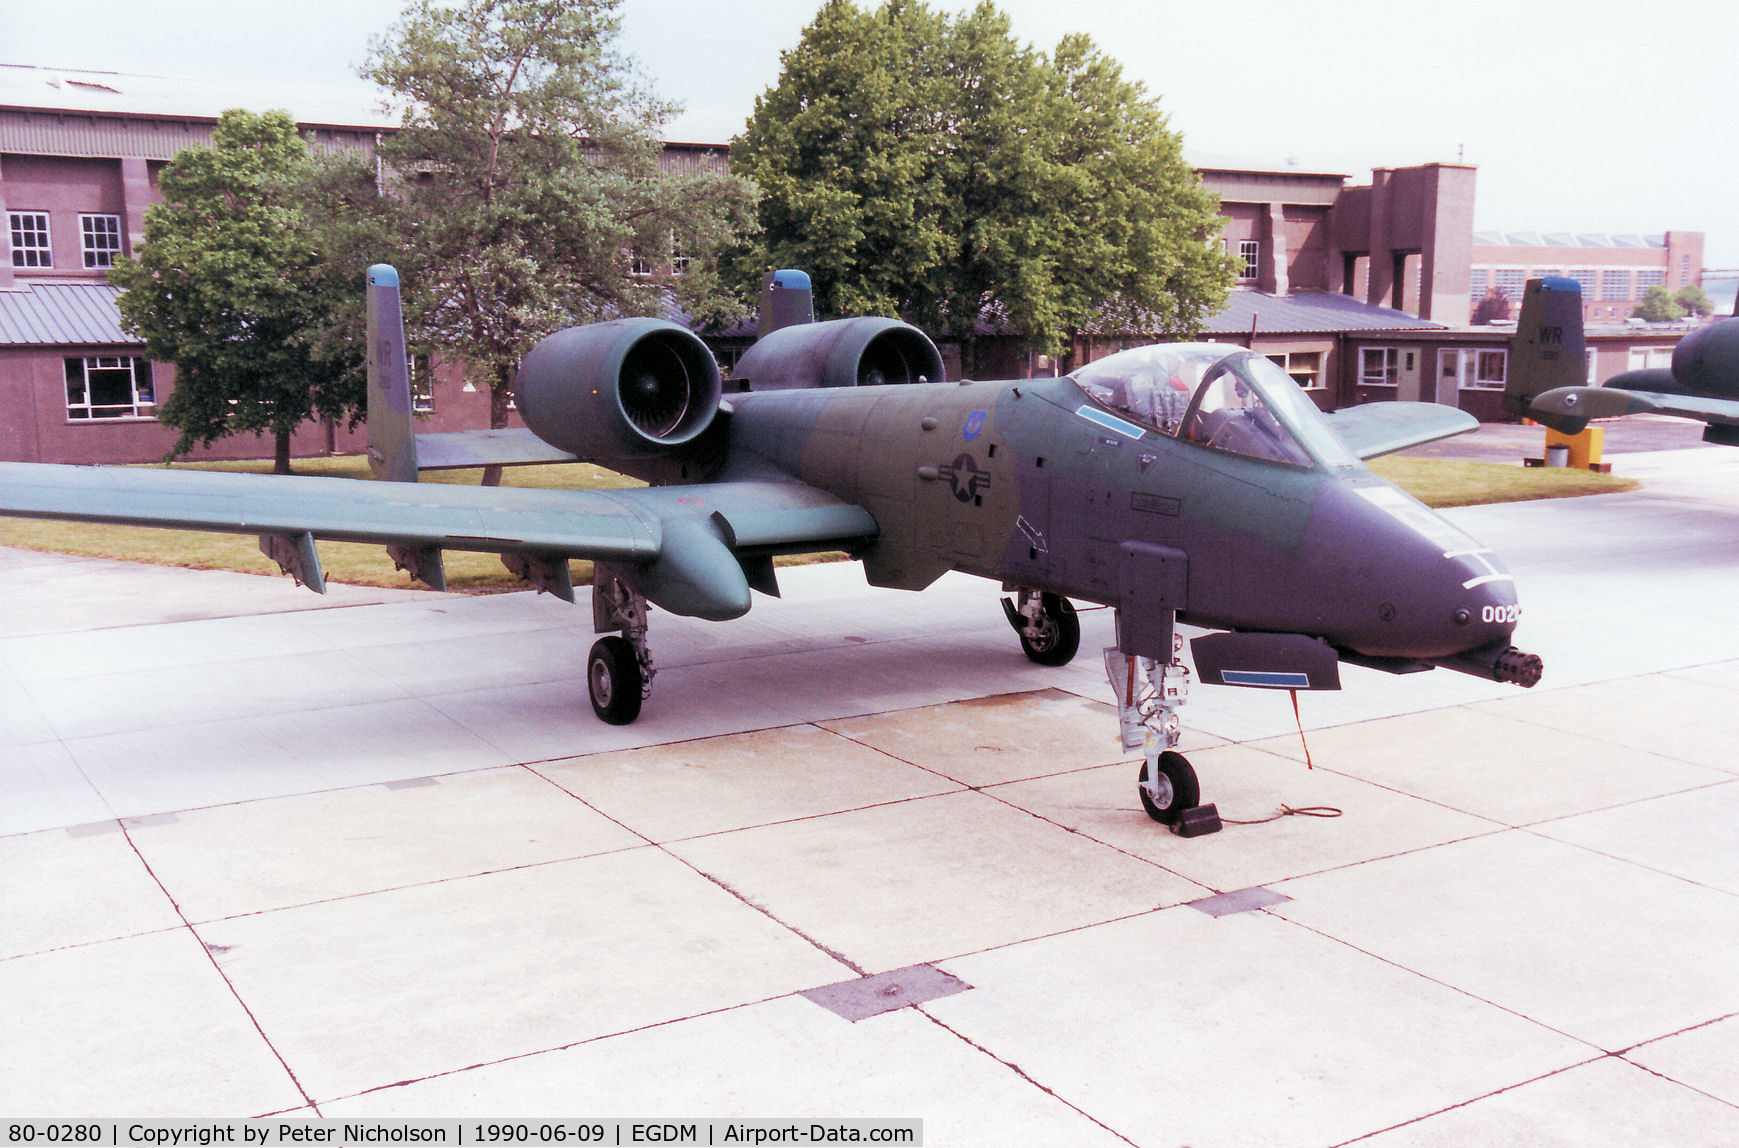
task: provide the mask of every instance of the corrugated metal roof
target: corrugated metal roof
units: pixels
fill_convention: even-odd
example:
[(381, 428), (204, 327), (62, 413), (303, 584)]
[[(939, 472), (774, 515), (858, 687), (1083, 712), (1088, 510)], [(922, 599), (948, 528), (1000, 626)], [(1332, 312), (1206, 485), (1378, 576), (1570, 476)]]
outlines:
[(1329, 292), (1309, 291), (1283, 296), (1272, 296), (1253, 291), (1242, 290), (1232, 292), (1226, 308), (1208, 319), (1203, 329), (1208, 334), (1249, 334), (1254, 321), (1256, 334), (1278, 334), (1427, 329), (1442, 329), (1442, 325), (1403, 312), (1365, 303), (1351, 296)]
[(378, 107), (384, 93), (360, 81), (351, 88), (273, 83), (238, 84), (148, 75), (0, 64), (0, 106), (75, 112), (216, 119), (223, 110), (234, 107), (287, 109), (302, 124), (332, 124), (376, 129), (397, 126), (398, 114)]
[(1665, 236), (1612, 235), (1599, 233), (1572, 235), (1568, 233), (1551, 233), (1543, 234), (1528, 232), (1505, 233), (1486, 231), (1473, 232), (1472, 239), (1474, 246), (1619, 248), (1664, 248), (1666, 244)]
[(15, 290), (0, 290), (0, 345), (142, 345), (143, 340), (122, 330), (116, 301), (121, 289), (105, 284), (79, 283), (75, 284), (30, 284)]

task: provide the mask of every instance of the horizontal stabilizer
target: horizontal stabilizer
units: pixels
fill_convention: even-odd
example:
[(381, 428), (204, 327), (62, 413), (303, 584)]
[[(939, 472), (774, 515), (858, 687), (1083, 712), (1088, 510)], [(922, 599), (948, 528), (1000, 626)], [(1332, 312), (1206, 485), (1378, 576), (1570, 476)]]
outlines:
[(1328, 422), (1358, 457), (1367, 459), (1474, 430), (1480, 425), (1475, 417), (1456, 408), (1436, 403), (1392, 401), (1366, 404), (1335, 411), (1326, 415)]
[(576, 455), (552, 446), (526, 428), (420, 434), (415, 437), (417, 470), (465, 469), (492, 465), (507, 466), (564, 463), (578, 461)]

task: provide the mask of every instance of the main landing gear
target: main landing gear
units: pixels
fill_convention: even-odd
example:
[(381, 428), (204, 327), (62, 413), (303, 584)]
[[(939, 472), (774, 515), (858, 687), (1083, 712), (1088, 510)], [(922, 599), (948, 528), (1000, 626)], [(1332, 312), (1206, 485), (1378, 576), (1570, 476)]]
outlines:
[(592, 601), (595, 632), (620, 631), (601, 638), (592, 646), (587, 663), (587, 684), (593, 710), (600, 719), (612, 725), (626, 725), (638, 718), (644, 699), (650, 695), (654, 669), (646, 642), (648, 602), (600, 564), (595, 571)]
[(1008, 620), (1019, 636), (1023, 651), (1030, 660), (1044, 666), (1062, 666), (1071, 661), (1078, 651), (1080, 639), (1080, 623), (1074, 607), (1067, 599), (1057, 595), (1021, 588), (1018, 592), (1018, 602), (1004, 598), (1002, 604)]

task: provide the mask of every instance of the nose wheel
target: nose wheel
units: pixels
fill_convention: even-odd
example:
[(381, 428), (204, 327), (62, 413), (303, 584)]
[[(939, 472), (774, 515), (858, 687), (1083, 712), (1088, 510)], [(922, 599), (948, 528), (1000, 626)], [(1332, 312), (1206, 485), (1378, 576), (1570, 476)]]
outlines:
[(1118, 707), (1123, 747), (1127, 750), (1140, 749), (1144, 757), (1138, 777), (1138, 796), (1146, 815), (1181, 837), (1195, 837), (1218, 831), (1222, 825), (1215, 806), (1201, 803), (1199, 782), (1191, 763), (1175, 749), (1181, 735), (1177, 710), (1186, 702), (1191, 677), (1181, 658), (1182, 638), (1173, 632), (1169, 637), (1172, 657), (1169, 662), (1128, 654), (1114, 646), (1104, 651), (1105, 664)]
[(1155, 763), (1143, 762), (1138, 781), (1138, 794), (1143, 808), (1152, 820), (1169, 826), (1175, 824), (1183, 810), (1197, 807), (1200, 802), (1199, 782), (1192, 766), (1182, 754), (1168, 750), (1160, 753)]

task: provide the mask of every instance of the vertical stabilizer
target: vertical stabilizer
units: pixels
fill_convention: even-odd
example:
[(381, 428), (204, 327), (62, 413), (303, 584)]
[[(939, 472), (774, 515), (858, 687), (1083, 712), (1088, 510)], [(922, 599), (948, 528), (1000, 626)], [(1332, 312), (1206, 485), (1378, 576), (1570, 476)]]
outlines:
[(773, 331), (789, 326), (814, 322), (813, 296), (810, 278), (804, 271), (784, 269), (767, 273), (763, 280), (757, 334), (757, 338), (763, 338)]
[(1511, 342), (1503, 407), (1512, 414), (1527, 415), (1533, 397), (1551, 389), (1586, 386), (1587, 377), (1581, 290), (1577, 280), (1561, 277), (1528, 280), (1516, 332)]
[(367, 307), (367, 426), (369, 463), (377, 480), (416, 482), (418, 471), (413, 417), (397, 270), (389, 265), (379, 263), (368, 268)]

